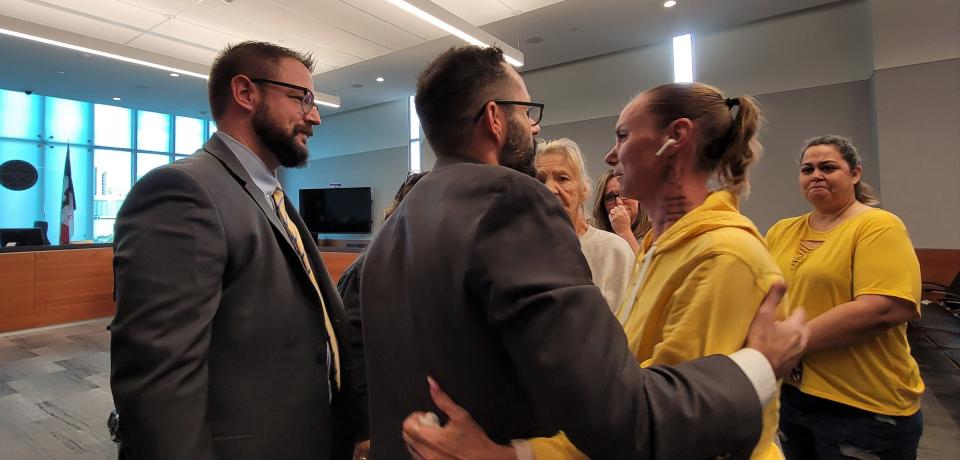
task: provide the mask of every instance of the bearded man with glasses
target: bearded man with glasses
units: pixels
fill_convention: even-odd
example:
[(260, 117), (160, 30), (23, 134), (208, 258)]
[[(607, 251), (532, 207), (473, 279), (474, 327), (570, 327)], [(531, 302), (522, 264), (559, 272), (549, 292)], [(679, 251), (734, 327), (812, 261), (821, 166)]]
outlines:
[(247, 42), (227, 47), (213, 63), (209, 81), (210, 108), (219, 129), (199, 151), (184, 160), (153, 170), (135, 184), (119, 213), (116, 225), (114, 266), (117, 312), (111, 328), (112, 391), (120, 417), (119, 433), (125, 459), (312, 459), (349, 458), (356, 442), (368, 439), (364, 396), (352, 373), (360, 351), (345, 320), (342, 303), (321, 259), (316, 244), (276, 177), (277, 168), (303, 166), (308, 159), (307, 143), (321, 119), (314, 102), (311, 57), (269, 43)]
[(593, 281), (574, 229), (558, 199), (533, 177), (533, 136), (538, 134), (542, 104), (533, 103), (521, 76), (505, 62), (499, 49), (467, 46), (441, 53), (419, 76), (415, 101), (420, 121), (438, 160), (429, 175), (420, 180), (368, 247), (360, 283), (370, 409), (372, 458), (456, 459), (530, 458), (530, 446), (513, 440), (553, 435), (562, 429), (582, 452), (596, 459), (671, 459), (750, 455), (761, 429), (761, 402), (773, 396), (777, 372), (787, 369), (803, 346), (804, 329), (773, 322), (779, 295), (772, 295), (762, 306), (750, 347), (728, 356), (713, 356), (673, 367), (663, 366), (641, 369), (628, 349), (624, 333)]

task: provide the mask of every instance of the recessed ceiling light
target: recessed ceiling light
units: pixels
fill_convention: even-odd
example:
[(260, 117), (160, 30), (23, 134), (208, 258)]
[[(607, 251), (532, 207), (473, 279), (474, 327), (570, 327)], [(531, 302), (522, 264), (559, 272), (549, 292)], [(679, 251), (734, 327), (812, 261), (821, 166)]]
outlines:
[(677, 5), (677, 1), (673, 0), (669, 0), (665, 2), (664, 2), (663, 6), (667, 8), (669, 8), (673, 7)]
[(350, 85), (353, 88), (362, 88), (364, 85), (357, 83), (355, 83)]
[(180, 76), (180, 74), (175, 72), (171, 72), (173, 73), (169, 73), (169, 76), (174, 77), (176, 77), (175, 78)]
[(376, 80), (378, 82), (384, 82), (384, 78), (382, 77), (377, 77)]
[(114, 96), (116, 97), (112, 97), (112, 100), (116, 101), (120, 101), (121, 99), (122, 98), (118, 97)]
[(543, 38), (538, 36), (534, 36), (526, 39), (525, 40), (526, 43), (531, 44), (537, 44), (543, 42)]
[(66, 73), (63, 71), (58, 71), (57, 73), (60, 75), (64, 75)]

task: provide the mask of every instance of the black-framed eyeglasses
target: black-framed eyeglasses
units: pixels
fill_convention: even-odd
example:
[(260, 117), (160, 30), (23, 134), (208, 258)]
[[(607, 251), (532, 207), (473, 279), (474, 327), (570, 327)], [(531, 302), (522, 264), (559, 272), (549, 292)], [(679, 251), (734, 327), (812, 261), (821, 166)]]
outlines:
[(537, 126), (541, 121), (544, 104), (531, 102), (504, 100), (492, 100), (484, 103), (474, 118), (473, 122), (475, 123), (481, 119), (485, 111), (486, 106), (490, 101), (498, 105), (518, 105), (527, 107), (526, 114), (530, 122), (531, 126)]
[(251, 81), (255, 83), (265, 83), (284, 87), (302, 91), (303, 95), (300, 97), (295, 97), (291, 95), (288, 95), (289, 98), (300, 101), (301, 106), (302, 115), (307, 115), (313, 110), (315, 97), (313, 91), (307, 88), (300, 86), (275, 80), (259, 78), (251, 78)]
[(619, 192), (612, 191), (602, 195), (602, 197), (604, 202), (608, 204), (612, 204), (616, 202), (617, 198), (621, 197)]

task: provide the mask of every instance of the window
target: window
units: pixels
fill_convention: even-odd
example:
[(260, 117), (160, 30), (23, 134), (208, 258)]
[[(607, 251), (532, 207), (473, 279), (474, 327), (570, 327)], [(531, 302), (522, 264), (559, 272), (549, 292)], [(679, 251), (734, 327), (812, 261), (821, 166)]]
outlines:
[(94, 153), (94, 183), (93, 236), (95, 242), (111, 242), (113, 238), (113, 225), (118, 211), (131, 187), (131, 153), (127, 151), (96, 149)]
[(217, 127), (216, 123), (213, 121), (208, 121), (208, 138), (214, 134), (218, 130)]
[(674, 82), (694, 82), (692, 34), (685, 34), (673, 38), (674, 76)]
[(183, 154), (187, 155), (192, 154), (202, 146), (204, 142), (204, 120), (177, 116), (175, 124), (175, 152), (178, 154)]
[(170, 152), (170, 115), (145, 111), (137, 111), (137, 149), (161, 152)]
[(409, 109), (410, 136), (409, 151), (409, 168), (410, 172), (421, 172), (421, 154), (420, 131), (421, 131), (419, 118), (416, 111), (415, 100), (415, 96), (410, 96), (408, 105)]
[(131, 110), (125, 108), (98, 104), (94, 104), (94, 144), (98, 146), (130, 149), (131, 145)]
[(90, 131), (90, 103), (50, 97), (46, 97), (45, 108), (45, 128), (46, 140), (51, 142), (87, 145), (91, 144)]
[(148, 173), (150, 170), (170, 163), (170, 156), (165, 154), (137, 153), (136, 175), (138, 180)]
[[(41, 220), (42, 186), (38, 177), (38, 183), (25, 190), (13, 190), (0, 186), (0, 228), (16, 228), (33, 227), (36, 220)], [(38, 172), (42, 171), (41, 150), (35, 141), (17, 140), (0, 140), (0, 164), (15, 160), (24, 161), (37, 168)]]
[(36, 95), (28, 95), (22, 92), (0, 90), (0, 137), (23, 139), (37, 140), (41, 130), (41, 104), (42, 96)]
[(47, 221), (49, 238), (55, 245), (59, 240), (60, 212), (63, 190), (64, 170), (68, 150), (76, 203), (72, 240), (112, 241), (115, 217), (133, 183), (155, 168), (186, 157), (200, 147), (206, 135), (216, 131), (215, 123), (205, 120), (113, 106), (0, 89), (0, 162), (23, 159), (38, 170), (37, 184), (25, 190), (15, 191), (0, 187), (0, 227), (32, 227), (35, 221)]

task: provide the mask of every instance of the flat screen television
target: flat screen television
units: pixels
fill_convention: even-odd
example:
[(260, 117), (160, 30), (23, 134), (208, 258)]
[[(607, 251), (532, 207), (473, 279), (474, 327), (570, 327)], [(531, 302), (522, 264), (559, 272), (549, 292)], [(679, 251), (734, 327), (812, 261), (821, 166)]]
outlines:
[(300, 189), (299, 194), (300, 212), (309, 231), (315, 234), (320, 233), (370, 233), (372, 226), (371, 212), (372, 208), (371, 187), (351, 187), (342, 188)]
[(2, 228), (0, 231), (0, 247), (8, 247), (15, 246), (19, 247), (26, 246), (40, 246), (44, 245), (44, 238), (41, 228)]

